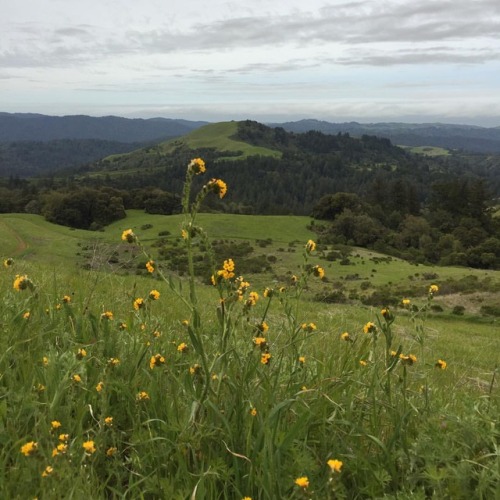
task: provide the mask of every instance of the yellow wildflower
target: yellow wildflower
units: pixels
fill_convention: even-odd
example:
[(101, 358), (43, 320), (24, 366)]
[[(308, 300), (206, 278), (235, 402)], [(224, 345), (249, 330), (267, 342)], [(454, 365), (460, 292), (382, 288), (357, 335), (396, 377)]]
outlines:
[(109, 320), (113, 320), (114, 316), (112, 312), (110, 311), (106, 311), (101, 314), (101, 319)]
[(53, 430), (60, 428), (62, 425), (59, 421), (55, 420), (51, 422), (51, 426)]
[(133, 306), (136, 311), (137, 311), (143, 307), (144, 307), (144, 299), (142, 298), (136, 298), (133, 303)]
[(437, 285), (433, 284), (429, 287), (429, 294), (432, 295), (435, 293), (437, 293), (439, 291), (439, 287)]
[(271, 288), (266, 287), (263, 293), (263, 296), (266, 298), (271, 298), (273, 296), (274, 292), (275, 291)]
[(265, 365), (268, 365), (272, 356), (270, 353), (263, 353), (261, 356), (261, 363)]
[(328, 466), (329, 466), (331, 471), (334, 472), (340, 473), (343, 465), (343, 462), (339, 460), (335, 459), (331, 459), (327, 461)]
[(350, 338), (350, 334), (347, 332), (343, 332), (340, 337), (341, 337), (341, 339), (345, 341), (349, 341), (351, 340)]
[(266, 339), (265, 337), (255, 337), (253, 340), (254, 344), (262, 349), (266, 348), (267, 344)]
[(101, 381), (99, 382), (98, 382), (95, 388), (98, 393), (102, 392), (102, 391), (104, 387), (104, 383)]
[(31, 314), (30, 311), (26, 311), (23, 315), (23, 319), (27, 319), (26, 320), (30, 318)]
[(113, 417), (109, 416), (105, 418), (104, 421), (107, 426), (110, 427), (113, 425)]
[(136, 240), (136, 236), (133, 232), (132, 229), (128, 229), (124, 231), (123, 232), (121, 238), (123, 241), (127, 241), (129, 243), (134, 243)]
[(146, 401), (150, 399), (149, 394), (145, 391), (141, 391), (137, 394), (136, 399), (138, 401)]
[(248, 307), (255, 306), (259, 298), (259, 296), (257, 292), (250, 292), (249, 297), (246, 302), (246, 304)]
[(312, 240), (308, 240), (305, 247), (306, 248), (306, 252), (309, 253), (314, 252), (316, 249), (316, 243)]
[(95, 444), (93, 440), (88, 440), (83, 443), (82, 446), (87, 454), (92, 454), (96, 452), (96, 449)]
[(304, 364), (306, 360), (305, 356), (299, 356), (298, 361), (300, 362), (298, 363)]
[(30, 456), (34, 454), (37, 451), (38, 443), (34, 441), (31, 441), (21, 446), (20, 452), (26, 456)]
[(184, 229), (182, 229), (181, 232), (181, 236), (185, 241), (188, 237), (188, 232)]
[(187, 351), (188, 347), (186, 343), (182, 342), (177, 347), (177, 351), (183, 353)]
[(265, 334), (268, 330), (269, 328), (268, 324), (264, 321), (263, 322), (255, 326), (261, 332)]
[(60, 434), (58, 437), (59, 441), (63, 442), (67, 442), (69, 439), (69, 434)]
[(117, 358), (111, 357), (113, 358), (109, 358), (108, 362), (108, 366), (114, 367), (120, 364), (120, 360)]
[(296, 485), (300, 487), (305, 489), (305, 488), (309, 487), (309, 482), (308, 477), (304, 476), (298, 478), (294, 481)]
[(219, 179), (212, 179), (206, 184), (206, 189), (215, 193), (216, 194), (222, 199), (225, 195), (227, 191), (227, 186), (225, 182)]
[(42, 359), (43, 366), (48, 366), (49, 364), (49, 360), (47, 356), (44, 356)]
[(154, 266), (154, 261), (150, 260), (144, 265), (149, 273), (153, 273), (155, 269)]
[(304, 323), (301, 326), (302, 329), (310, 333), (316, 330), (317, 328), (317, 327), (314, 322), (313, 324), (312, 322), (308, 324)]
[(195, 158), (191, 160), (191, 161), (188, 165), (188, 171), (196, 175), (198, 175), (205, 172), (206, 170), (205, 162), (200, 158)]
[(47, 466), (42, 473), (42, 477), (47, 477), (53, 473), (53, 467), (51, 466)]
[(87, 351), (83, 348), (79, 348), (77, 353), (76, 355), (78, 359), (82, 359), (87, 356)]
[(117, 452), (117, 448), (115, 447), (111, 447), (106, 450), (106, 455), (107, 457), (111, 457)]
[(373, 322), (369, 322), (365, 324), (363, 328), (363, 332), (366, 334), (371, 333), (376, 331), (376, 326)]
[(446, 361), (440, 359), (436, 362), (435, 366), (443, 370), (447, 368), (447, 364)]
[(368, 363), (366, 361), (362, 360), (360, 360), (359, 363), (361, 366), (367, 366)]
[(406, 307), (410, 306), (411, 302), (410, 300), (411, 299), (403, 298), (401, 302), (402, 306), (405, 307)]
[(165, 358), (160, 354), (156, 354), (150, 358), (150, 369), (154, 369), (155, 366), (159, 366), (165, 363)]
[(24, 290), (29, 287), (32, 288), (33, 285), (31, 281), (28, 277), (27, 275), (19, 276), (21, 275), (16, 275), (16, 277), (13, 284), (13, 288), (17, 290), (18, 291)]
[(62, 302), (65, 303), (70, 303), (72, 299), (71, 300), (71, 296), (67, 295), (64, 295), (62, 299)]
[(252, 407), (250, 410), (250, 415), (254, 417), (257, 415), (257, 411), (256, 408)]
[(12, 266), (14, 263), (14, 259), (10, 258), (8, 258), (3, 261), (4, 268), (5, 266), (6, 268)]
[(76, 374), (75, 373), (72, 377), (72, 380), (76, 383), (80, 383), (82, 380), (80, 375)]
[(318, 265), (317, 265), (313, 267), (312, 271), (314, 275), (315, 276), (321, 278), (319, 279), (323, 279), (325, 275), (325, 272), (323, 268)]
[(156, 290), (151, 290), (149, 293), (149, 298), (152, 300), (158, 300), (160, 296), (160, 292)]

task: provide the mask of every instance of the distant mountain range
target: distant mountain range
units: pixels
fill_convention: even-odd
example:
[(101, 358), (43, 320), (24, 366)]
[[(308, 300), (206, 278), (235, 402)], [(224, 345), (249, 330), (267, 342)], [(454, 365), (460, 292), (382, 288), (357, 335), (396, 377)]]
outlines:
[(115, 116), (95, 117), (83, 115), (61, 116), (49, 116), (40, 114), (20, 113), (13, 114), (0, 112), (0, 142), (23, 141), (48, 141), (60, 139), (95, 139), (128, 143), (159, 141), (174, 137), (181, 136), (202, 125), (208, 122), (170, 119), (163, 118), (141, 119), (129, 119)]
[(480, 153), (500, 153), (500, 127), (489, 128), (469, 125), (460, 125), (436, 123), (419, 124), (391, 123), (361, 124), (357, 122), (335, 123), (310, 119), (291, 122), (267, 124), (274, 127), (281, 127), (288, 131), (299, 133), (313, 130), (328, 134), (348, 133), (353, 136), (372, 135), (390, 139), (394, 145), (415, 146), (431, 146)]

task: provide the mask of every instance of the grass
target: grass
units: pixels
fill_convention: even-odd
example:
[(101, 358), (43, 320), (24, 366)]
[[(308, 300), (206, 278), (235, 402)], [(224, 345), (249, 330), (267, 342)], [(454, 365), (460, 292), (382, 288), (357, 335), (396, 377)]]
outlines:
[(446, 156), (450, 155), (450, 151), (444, 148), (432, 146), (417, 146), (413, 147), (405, 146), (400, 146), (408, 150), (412, 153), (419, 154), (426, 156)]
[[(473, 315), (433, 314), (433, 307), (441, 301), (440, 292), (429, 294), (429, 284), (466, 278), (473, 273), (482, 278), (484, 271), (416, 266), (358, 249), (346, 265), (326, 260), (330, 248), (304, 247), (312, 235), (307, 218), (234, 216), (197, 213), (197, 205), (189, 206), (184, 198), (185, 216), (148, 216), (136, 211), (97, 234), (50, 225), (37, 216), (12, 214), (0, 216), (1, 255), (15, 259), (0, 270), (0, 490), (2, 498), (218, 498), (222, 499), (337, 498), (496, 498), (500, 477), (498, 360), (498, 324)], [(230, 254), (215, 262), (214, 286), (201, 285), (194, 273), (195, 265), (212, 240), (250, 241), (259, 259), (274, 257), (271, 272), (250, 274), (239, 280), (239, 259)], [(339, 283), (357, 291), (367, 279), (375, 289), (391, 283), (410, 289), (410, 305), (386, 308), (349, 304), (329, 304), (313, 300), (318, 292), (336, 290)], [(185, 252), (188, 272), (178, 278), (155, 253), (158, 234), (167, 231), (166, 248)], [(325, 267), (326, 281), (313, 275), (314, 265)], [(119, 238), (130, 227), (135, 234), (128, 243)], [(144, 262), (153, 257), (154, 272), (146, 272)], [(110, 251), (117, 251), (117, 263), (109, 262)], [(498, 283), (498, 273), (488, 272), (487, 276)], [(84, 260), (100, 263), (82, 269)], [(357, 280), (345, 280), (346, 274), (358, 274)]]

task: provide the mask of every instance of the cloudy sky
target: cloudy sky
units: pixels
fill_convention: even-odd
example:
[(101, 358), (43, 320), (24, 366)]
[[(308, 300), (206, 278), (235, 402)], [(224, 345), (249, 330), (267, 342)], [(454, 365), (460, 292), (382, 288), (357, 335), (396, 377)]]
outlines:
[(36, 112), (53, 115), (76, 114), (182, 118), (213, 121), (250, 118), (262, 121), (281, 121), (312, 118), (334, 121), (439, 121), (500, 126), (500, 0), (278, 0), (174, 0), (0, 0), (0, 112)]

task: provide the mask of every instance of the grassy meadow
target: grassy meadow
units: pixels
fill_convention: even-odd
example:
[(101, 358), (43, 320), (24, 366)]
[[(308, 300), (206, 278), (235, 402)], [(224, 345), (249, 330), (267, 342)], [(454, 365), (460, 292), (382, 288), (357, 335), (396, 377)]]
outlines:
[[(358, 248), (349, 253), (315, 244), (309, 217), (253, 216), (197, 213), (203, 196), (223, 196), (222, 186), (208, 183), (192, 204), (187, 196), (194, 171), (188, 170), (183, 215), (155, 216), (133, 211), (101, 232), (80, 231), (53, 225), (32, 214), (0, 215), (1, 296), (0, 321), (0, 490), (2, 498), (124, 498), (217, 499), (500, 498), (499, 360), (500, 330), (494, 306), (499, 304), (500, 272), (419, 266)], [(387, 303), (369, 303), (379, 292)]]

